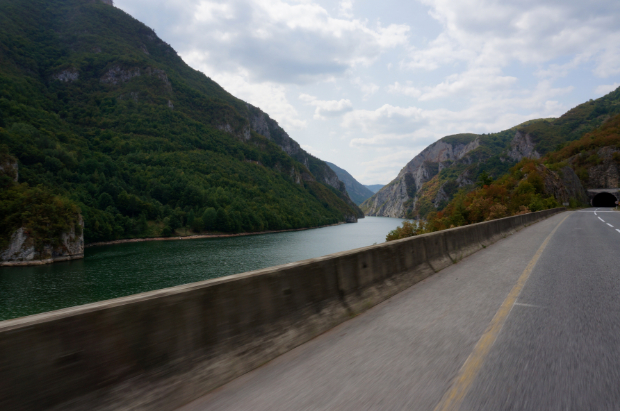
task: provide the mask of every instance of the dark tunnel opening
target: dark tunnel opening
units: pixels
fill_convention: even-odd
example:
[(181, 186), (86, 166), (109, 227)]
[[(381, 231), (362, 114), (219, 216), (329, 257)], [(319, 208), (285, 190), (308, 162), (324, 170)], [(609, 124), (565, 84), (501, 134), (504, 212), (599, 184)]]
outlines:
[(602, 193), (599, 193), (595, 196), (594, 197), (592, 201), (592, 206), (597, 207), (614, 207), (616, 206), (616, 202), (617, 200), (615, 196), (609, 193), (605, 192), (600, 192)]

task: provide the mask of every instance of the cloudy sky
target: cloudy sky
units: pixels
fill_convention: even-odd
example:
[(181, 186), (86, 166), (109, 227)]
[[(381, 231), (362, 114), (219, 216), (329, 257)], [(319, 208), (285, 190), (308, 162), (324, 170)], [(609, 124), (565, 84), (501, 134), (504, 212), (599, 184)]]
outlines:
[(264, 110), (310, 153), (344, 168), (363, 184), (387, 183), (394, 178), (402, 167), (426, 146), (443, 136), (462, 132), (488, 133), (504, 130), (532, 118), (556, 117), (582, 102), (599, 97), (620, 86), (620, 2), (616, 0), (581, 1), (569, 0), (346, 0), (115, 0), (115, 5), (154, 29), (163, 40), (171, 44), (190, 66), (205, 73), (236, 96)]

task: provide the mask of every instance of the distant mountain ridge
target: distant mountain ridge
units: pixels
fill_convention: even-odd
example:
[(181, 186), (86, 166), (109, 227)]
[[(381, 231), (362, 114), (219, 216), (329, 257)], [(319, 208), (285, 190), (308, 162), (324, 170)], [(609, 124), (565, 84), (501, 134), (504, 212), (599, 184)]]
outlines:
[(345, 170), (341, 168), (330, 162), (325, 163), (335, 172), (339, 179), (339, 180), (343, 182), (350, 197), (354, 202), (358, 205), (374, 194), (374, 193), (365, 186), (360, 183), (352, 176)]
[(367, 188), (374, 193), (378, 192), (379, 190), (385, 186), (386, 185), (380, 184), (376, 184), (372, 185), (365, 185), (366, 189)]
[(480, 174), (484, 171), (493, 178), (503, 175), (522, 158), (538, 158), (547, 153), (558, 149), (603, 124), (606, 120), (620, 112), (620, 88), (603, 97), (581, 104), (556, 119), (541, 119), (529, 121), (502, 132), (487, 134), (459, 134), (445, 137), (430, 145), (417, 155), (399, 172), (398, 176), (360, 206), (366, 215), (374, 216), (407, 217), (423, 217), (432, 211), (443, 209), (460, 189), (472, 189)]

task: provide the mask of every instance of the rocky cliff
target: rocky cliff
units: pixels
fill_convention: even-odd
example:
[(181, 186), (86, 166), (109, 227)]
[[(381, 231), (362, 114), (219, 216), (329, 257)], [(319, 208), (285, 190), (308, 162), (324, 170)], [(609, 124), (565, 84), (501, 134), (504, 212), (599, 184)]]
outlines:
[(73, 224), (68, 231), (62, 233), (57, 244), (37, 244), (37, 242), (31, 235), (27, 228), (21, 227), (12, 234), (9, 245), (6, 249), (0, 251), (0, 266), (39, 265), (55, 262), (79, 259), (84, 258), (84, 249), (83, 220), (80, 215), (77, 226)]
[(517, 162), (524, 158), (531, 158), (536, 159), (540, 158), (540, 154), (535, 150), (535, 144), (532, 139), (532, 136), (528, 133), (524, 133), (517, 131), (514, 137), (511, 142), (510, 147), (507, 153), (507, 156), (514, 161)]
[(404, 167), (395, 179), (361, 205), (362, 210), (368, 215), (401, 217), (424, 215), (433, 209), (442, 209), (459, 189), (473, 186), (482, 170), (489, 168), (496, 171), (490, 173), (492, 177), (498, 177), (523, 158), (541, 158), (540, 154), (536, 149), (536, 143), (529, 133), (513, 129), (491, 135), (482, 135), (468, 134), (445, 137), (429, 146)]
[(13, 180), (15, 183), (18, 182), (19, 174), (18, 167), (18, 163), (17, 159), (11, 156), (0, 153), (0, 176), (6, 176)]
[[(74, 223), (70, 224), (69, 229), (54, 236), (52, 243), (47, 240), (41, 240), (41, 236), (35, 236), (27, 226), (20, 227), (11, 233), (15, 229), (10, 227), (10, 221), (3, 218), (8, 216), (0, 216), (0, 223), (5, 224), (3, 232), (10, 233), (10, 240), (4, 249), (0, 248), (0, 266), (31, 265), (37, 265), (82, 258), (84, 253), (84, 237), (83, 232), (84, 222), (81, 215), (76, 212), (72, 215)], [(8, 184), (4, 181), (0, 190), (6, 190), (3, 194), (7, 194), (12, 187), (21, 187), (17, 184), (19, 176), (19, 168), (17, 159), (3, 152), (0, 156), (0, 177), (4, 178), (8, 176), (10, 179)], [(48, 218), (44, 224), (53, 226), (58, 222)], [(33, 210), (31, 202), (21, 209)], [(46, 198), (45, 203), (53, 202), (54, 198)], [(15, 197), (9, 194), (8, 197), (15, 201)]]
[(552, 196), (561, 204), (569, 203), (571, 199), (575, 200), (579, 203), (588, 204), (588, 196), (586, 191), (578, 177), (571, 167), (565, 166), (557, 171), (553, 171), (543, 165), (538, 165), (537, 170), (542, 176), (544, 184), (544, 193)]
[(404, 217), (415, 207), (416, 195), (423, 185), (444, 169), (461, 160), (468, 154), (480, 146), (479, 138), (474, 135), (468, 135), (464, 142), (463, 139), (453, 142), (449, 138), (445, 138), (430, 145), (414, 158), (401, 170), (396, 178), (367, 200), (360, 206), (366, 215), (375, 216)]
[(579, 167), (580, 163), (585, 162), (580, 168), (585, 169), (586, 172), (581, 174), (582, 180), (586, 187), (592, 189), (615, 188), (620, 187), (620, 150), (615, 147), (606, 146), (574, 156), (569, 159), (569, 163), (575, 167)]

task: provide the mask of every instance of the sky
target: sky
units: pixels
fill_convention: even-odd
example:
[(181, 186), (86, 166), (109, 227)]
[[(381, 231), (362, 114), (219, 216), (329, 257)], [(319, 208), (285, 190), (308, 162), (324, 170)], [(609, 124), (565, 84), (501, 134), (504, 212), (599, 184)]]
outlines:
[(507, 129), (530, 119), (557, 117), (580, 103), (603, 96), (620, 85), (620, 0), (577, 1), (573, 0), (360, 0), (114, 0), (115, 5), (155, 30), (159, 37), (170, 44), (191, 67), (206, 74), (232, 94), (264, 110), (310, 153), (345, 169), (363, 184), (387, 184), (421, 150), (443, 136), (464, 132), (491, 133)]

